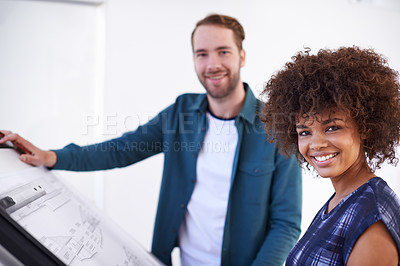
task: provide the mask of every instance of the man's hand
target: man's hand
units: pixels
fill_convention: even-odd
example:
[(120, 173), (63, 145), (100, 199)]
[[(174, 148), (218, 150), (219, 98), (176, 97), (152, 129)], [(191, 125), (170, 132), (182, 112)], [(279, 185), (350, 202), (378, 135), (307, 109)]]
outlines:
[(45, 151), (40, 149), (17, 134), (10, 131), (4, 130), (0, 130), (1, 134), (5, 136), (0, 139), (0, 144), (10, 141), (15, 145), (21, 145), (28, 150), (26, 153), (20, 155), (20, 160), (28, 164), (36, 166), (41, 166), (52, 167), (55, 165), (57, 158), (56, 154), (52, 151)]

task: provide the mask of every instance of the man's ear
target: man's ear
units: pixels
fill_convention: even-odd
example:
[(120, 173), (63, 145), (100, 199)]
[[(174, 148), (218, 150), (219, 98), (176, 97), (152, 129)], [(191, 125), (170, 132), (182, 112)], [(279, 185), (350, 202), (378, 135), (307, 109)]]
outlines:
[(243, 67), (245, 64), (246, 57), (246, 53), (244, 49), (243, 48), (240, 52), (240, 67)]

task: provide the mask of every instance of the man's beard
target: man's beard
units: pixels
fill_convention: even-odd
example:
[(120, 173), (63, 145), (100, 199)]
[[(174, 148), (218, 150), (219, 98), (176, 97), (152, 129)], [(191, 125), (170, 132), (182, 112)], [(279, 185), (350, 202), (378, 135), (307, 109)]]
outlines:
[(220, 99), (218, 100), (225, 98), (231, 94), (235, 89), (240, 80), (240, 76), (238, 71), (236, 74), (231, 77), (230, 81), (225, 88), (218, 88), (213, 90), (208, 88), (207, 83), (206, 81), (202, 82), (204, 81), (200, 80), (208, 95), (213, 98), (216, 99)]

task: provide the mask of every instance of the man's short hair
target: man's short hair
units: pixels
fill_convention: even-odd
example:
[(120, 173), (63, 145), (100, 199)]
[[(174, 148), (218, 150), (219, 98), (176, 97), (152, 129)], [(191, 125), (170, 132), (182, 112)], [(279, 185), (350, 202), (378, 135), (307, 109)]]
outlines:
[(242, 26), (238, 21), (238, 20), (232, 17), (220, 14), (210, 14), (203, 19), (197, 22), (196, 26), (193, 31), (191, 36), (192, 48), (193, 46), (193, 37), (196, 30), (199, 26), (204, 25), (215, 25), (227, 28), (232, 30), (234, 34), (234, 40), (239, 49), (239, 50), (243, 50), (242, 43), (245, 38), (245, 34), (244, 30)]

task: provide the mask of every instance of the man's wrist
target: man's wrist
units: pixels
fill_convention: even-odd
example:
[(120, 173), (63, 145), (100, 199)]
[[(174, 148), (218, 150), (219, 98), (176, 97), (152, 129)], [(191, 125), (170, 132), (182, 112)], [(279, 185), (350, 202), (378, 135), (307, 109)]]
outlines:
[(55, 152), (53, 151), (46, 151), (45, 154), (46, 154), (45, 163), (44, 165), (49, 168), (53, 168), (55, 165), (57, 161), (57, 156)]

